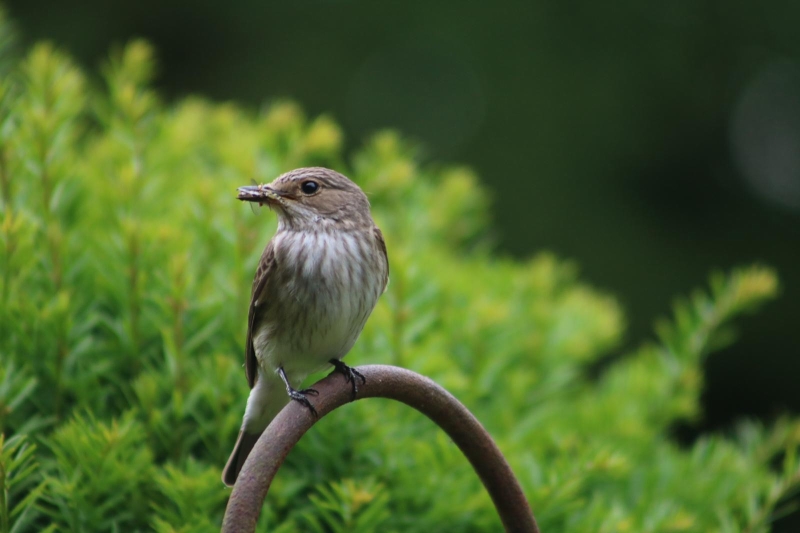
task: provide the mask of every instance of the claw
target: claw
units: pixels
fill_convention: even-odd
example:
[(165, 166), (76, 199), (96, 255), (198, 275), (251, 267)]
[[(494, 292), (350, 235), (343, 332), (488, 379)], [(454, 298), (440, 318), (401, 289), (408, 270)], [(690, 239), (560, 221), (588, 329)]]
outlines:
[(281, 366), (278, 370), (279, 375), (285, 384), (287, 393), (292, 400), (297, 401), (309, 409), (316, 419), (318, 414), (315, 408), (307, 397), (307, 395), (316, 396), (319, 394), (317, 390), (311, 388), (300, 390), (299, 391), (291, 387), (284, 370)]
[(356, 378), (361, 379), (362, 385), (367, 383), (365, 376), (356, 370), (337, 359), (331, 359), (329, 362), (335, 367), (333, 372), (338, 372), (344, 375), (346, 382), (351, 383), (352, 385), (351, 401), (355, 399), (358, 391), (358, 387), (356, 382)]

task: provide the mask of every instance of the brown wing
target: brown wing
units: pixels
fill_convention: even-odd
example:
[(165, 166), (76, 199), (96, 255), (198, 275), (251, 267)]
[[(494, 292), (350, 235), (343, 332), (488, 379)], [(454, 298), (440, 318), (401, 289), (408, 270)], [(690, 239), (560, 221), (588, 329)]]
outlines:
[(267, 303), (264, 299), (266, 285), (271, 273), (275, 268), (275, 256), (273, 242), (270, 241), (262, 254), (254, 280), (251, 295), (251, 299), (248, 318), (248, 328), (246, 342), (245, 367), (245, 371), (249, 386), (252, 388), (256, 382), (258, 363), (253, 343), (254, 327), (255, 323), (259, 319), (266, 308)]
[(388, 284), (389, 278), (389, 267), (388, 256), (386, 246), (381, 230), (376, 226), (373, 228), (373, 232), (378, 244), (379, 249), (383, 254), (384, 258), (386, 262), (386, 275), (384, 279), (382, 292), (385, 291)]

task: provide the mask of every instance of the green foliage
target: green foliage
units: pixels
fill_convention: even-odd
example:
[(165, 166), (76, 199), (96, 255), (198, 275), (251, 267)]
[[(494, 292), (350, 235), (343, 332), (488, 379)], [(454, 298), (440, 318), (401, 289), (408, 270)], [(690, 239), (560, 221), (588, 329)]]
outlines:
[[(747, 422), (731, 435), (707, 435), (686, 449), (669, 440), (670, 425), (699, 416), (702, 359), (730, 339), (729, 321), (775, 295), (778, 281), (768, 268), (752, 267), (713, 277), (711, 289), (677, 305), (674, 317), (658, 325), (658, 340), (610, 363), (598, 378), (589, 370), (620, 346), (625, 321), (617, 301), (580, 282), (574, 266), (545, 253), (523, 262), (492, 256), (488, 240), (489, 198), (469, 169), (417, 165), (413, 148), (394, 133), (378, 133), (349, 159), (342, 154), (343, 134), (330, 117), (308, 118), (292, 103), (276, 103), (258, 113), (192, 98), (166, 106), (148, 85), (154, 69), (149, 45), (135, 41), (114, 54), (93, 83), (64, 55), (45, 43), (36, 46), (0, 81), (0, 359), (0, 443), (0, 531), (218, 531), (228, 492), (218, 476), (237, 434), (248, 391), (241, 366), (248, 297), (256, 262), (276, 223), (269, 213), (254, 214), (235, 199), (235, 188), (301, 165), (321, 164), (344, 170), (368, 192), (389, 249), (393, 279), (348, 362), (398, 364), (426, 374), (452, 391), (486, 424), (517, 473), (544, 531), (768, 531), (770, 521), (800, 484), (800, 424), (786, 418), (769, 427)], [(274, 482), (259, 527), (261, 531), (497, 531), (500, 526), (490, 500), (460, 452), (431, 423), (402, 405), (372, 401), (347, 406), (321, 421), (292, 453)]]
[(120, 420), (114, 420), (107, 424), (99, 423), (91, 417), (76, 416), (56, 429), (49, 439), (53, 460), (48, 493), (49, 506), (48, 511), (59, 530), (78, 531), (107, 531), (119, 528), (127, 531), (146, 525), (142, 520), (153, 497), (151, 483), (153, 472), (152, 452), (145, 445), (145, 432), (131, 411)]
[(0, 434), (0, 530), (4, 533), (24, 531), (31, 529), (35, 515), (35, 503), (41, 496), (45, 488), (45, 482), (37, 479), (34, 473), (38, 466), (34, 461), (33, 456), (37, 447), (29, 444), (24, 436), (18, 435), (6, 440), (4, 435)]

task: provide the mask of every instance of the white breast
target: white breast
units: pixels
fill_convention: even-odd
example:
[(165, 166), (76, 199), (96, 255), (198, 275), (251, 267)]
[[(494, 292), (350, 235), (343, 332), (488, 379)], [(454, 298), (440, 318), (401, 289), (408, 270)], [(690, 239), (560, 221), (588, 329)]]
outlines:
[(362, 234), (351, 232), (279, 232), (274, 239), (277, 267), (270, 277), (265, 295), (266, 318), (256, 330), (254, 336), (255, 351), (261, 365), (268, 371), (283, 367), (293, 384), (301, 381), (310, 373), (324, 368), (330, 359), (340, 359), (351, 349), (382, 292), (387, 266), (383, 254), (379, 252), (371, 230)]

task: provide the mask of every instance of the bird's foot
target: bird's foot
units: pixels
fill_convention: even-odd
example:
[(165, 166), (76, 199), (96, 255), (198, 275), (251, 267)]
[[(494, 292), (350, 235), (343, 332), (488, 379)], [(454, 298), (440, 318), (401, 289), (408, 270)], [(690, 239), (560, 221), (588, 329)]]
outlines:
[(290, 384), (282, 367), (278, 369), (278, 373), (285, 385), (287, 394), (291, 399), (300, 403), (309, 409), (315, 417), (319, 417), (315, 408), (311, 403), (307, 396), (316, 396), (319, 394), (317, 390), (310, 388), (299, 390), (294, 389)]
[(319, 417), (316, 410), (309, 400), (307, 396), (309, 395), (314, 396), (318, 396), (318, 391), (312, 388), (305, 389), (301, 390), (296, 390), (288, 387), (287, 392), (289, 396), (292, 400), (297, 401), (308, 408), (312, 413), (315, 417)]
[(366, 382), (365, 376), (353, 368), (347, 365), (340, 360), (336, 359), (332, 359), (329, 361), (335, 368), (333, 372), (342, 373), (345, 377), (346, 382), (351, 383), (352, 387), (351, 401), (355, 399), (358, 389), (356, 378), (359, 378), (364, 385)]

